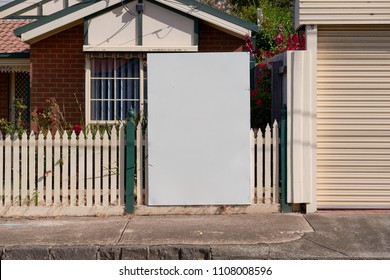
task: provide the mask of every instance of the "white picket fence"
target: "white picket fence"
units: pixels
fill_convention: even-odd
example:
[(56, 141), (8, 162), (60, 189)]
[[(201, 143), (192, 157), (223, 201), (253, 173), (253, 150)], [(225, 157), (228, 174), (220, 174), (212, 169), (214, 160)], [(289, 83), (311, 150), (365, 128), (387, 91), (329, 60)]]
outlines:
[[(122, 124), (118, 130), (114, 127), (109, 131), (95, 137), (89, 132), (85, 135), (81, 133), (78, 138), (74, 133), (68, 137), (61, 137), (58, 132), (54, 137), (44, 138), (42, 134), (37, 137), (25, 133), (20, 137), (3, 136), (0, 132), (0, 216), (15, 216), (100, 215), (123, 214), (125, 201), (125, 129)], [(279, 203), (279, 144), (278, 125), (275, 121), (272, 130), (268, 124), (264, 132), (251, 130), (251, 170), (252, 206), (264, 206), (269, 209), (278, 209)], [(135, 206), (145, 206), (148, 186), (147, 135), (138, 127), (136, 134), (136, 153), (137, 161), (135, 188)]]
[(268, 124), (263, 135), (259, 129), (257, 132), (251, 129), (251, 175), (252, 197), (252, 205), (279, 205), (280, 194), (279, 181), (279, 135), (278, 124), (275, 120), (272, 129)]
[(18, 137), (4, 136), (0, 134), (0, 214), (9, 216), (22, 215), (27, 211), (31, 214), (50, 216), (58, 214), (83, 215), (123, 213), (124, 199), (124, 177), (119, 174), (124, 174), (125, 152), (125, 130), (123, 125), (117, 130), (114, 126), (109, 132), (98, 133), (93, 137), (91, 131), (84, 135), (82, 131), (78, 138), (74, 132), (68, 137), (62, 137), (57, 132), (54, 137), (44, 138), (41, 133), (37, 137), (25, 133)]

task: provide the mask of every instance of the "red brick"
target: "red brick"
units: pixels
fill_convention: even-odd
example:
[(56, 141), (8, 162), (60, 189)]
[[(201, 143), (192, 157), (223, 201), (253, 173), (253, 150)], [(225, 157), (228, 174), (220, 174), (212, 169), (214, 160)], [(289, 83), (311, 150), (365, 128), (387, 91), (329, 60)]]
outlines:
[(83, 25), (79, 25), (68, 29), (31, 45), (30, 61), (32, 66), (31, 93), (31, 108), (46, 107), (46, 98), (55, 97), (61, 109), (65, 109), (64, 115), (69, 123), (78, 123), (82, 116), (79, 111), (74, 109), (79, 107), (73, 94), (75, 92), (80, 103), (84, 106), (84, 96), (85, 88), (84, 75), (85, 55), (83, 52), (84, 34)]
[(199, 26), (199, 37), (198, 48), (199, 52), (221, 52), (242, 51), (242, 47), (246, 44), (244, 40), (233, 36), (222, 31), (216, 29), (200, 21)]

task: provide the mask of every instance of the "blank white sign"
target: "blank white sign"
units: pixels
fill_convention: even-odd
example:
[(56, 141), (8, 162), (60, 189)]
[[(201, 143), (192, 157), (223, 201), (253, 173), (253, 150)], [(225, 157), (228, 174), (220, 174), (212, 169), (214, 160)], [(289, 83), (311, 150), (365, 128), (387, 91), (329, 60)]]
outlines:
[(250, 97), (249, 53), (191, 53), (179, 54), (172, 53), (168, 54), (148, 54), (148, 144), (149, 178), (148, 205), (207, 205), (250, 204), (250, 142), (249, 138), (250, 124)]

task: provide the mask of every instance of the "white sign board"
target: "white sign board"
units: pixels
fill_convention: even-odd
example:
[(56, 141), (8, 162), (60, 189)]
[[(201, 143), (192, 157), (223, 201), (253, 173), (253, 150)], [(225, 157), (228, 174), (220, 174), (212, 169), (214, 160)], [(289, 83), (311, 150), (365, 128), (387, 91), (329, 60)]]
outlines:
[(200, 53), (164, 54), (149, 54), (147, 58), (148, 62), (148, 144), (149, 178), (148, 205), (229, 205), (250, 204), (250, 98), (249, 53)]

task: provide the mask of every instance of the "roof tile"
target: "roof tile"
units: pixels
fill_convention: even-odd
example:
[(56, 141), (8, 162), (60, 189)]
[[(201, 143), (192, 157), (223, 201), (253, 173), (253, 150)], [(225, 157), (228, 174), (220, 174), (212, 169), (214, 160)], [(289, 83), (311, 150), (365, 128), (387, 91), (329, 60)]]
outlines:
[(30, 50), (30, 46), (22, 41), (19, 37), (15, 36), (14, 31), (17, 28), (27, 24), (31, 22), (31, 20), (27, 20), (5, 19), (0, 19), (0, 53), (28, 53)]

